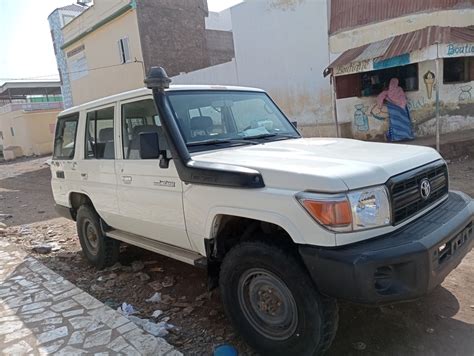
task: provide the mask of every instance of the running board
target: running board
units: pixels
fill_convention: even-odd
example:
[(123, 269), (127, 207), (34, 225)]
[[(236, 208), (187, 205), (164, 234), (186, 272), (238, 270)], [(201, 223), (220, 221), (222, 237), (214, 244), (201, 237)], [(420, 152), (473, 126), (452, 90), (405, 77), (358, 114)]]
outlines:
[(106, 235), (111, 238), (125, 242), (157, 253), (192, 265), (201, 267), (205, 266), (207, 261), (203, 256), (197, 253), (157, 241), (152, 239), (118, 230), (106, 231)]

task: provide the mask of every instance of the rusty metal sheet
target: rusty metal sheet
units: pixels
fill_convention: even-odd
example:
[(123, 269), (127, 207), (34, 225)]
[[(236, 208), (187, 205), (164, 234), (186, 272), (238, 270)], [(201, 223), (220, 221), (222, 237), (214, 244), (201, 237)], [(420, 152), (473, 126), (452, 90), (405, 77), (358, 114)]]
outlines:
[(402, 16), (418, 13), (457, 8), (467, 8), (473, 6), (473, 0), (332, 0), (330, 7), (331, 14), (330, 23), (330, 34), (345, 30)]

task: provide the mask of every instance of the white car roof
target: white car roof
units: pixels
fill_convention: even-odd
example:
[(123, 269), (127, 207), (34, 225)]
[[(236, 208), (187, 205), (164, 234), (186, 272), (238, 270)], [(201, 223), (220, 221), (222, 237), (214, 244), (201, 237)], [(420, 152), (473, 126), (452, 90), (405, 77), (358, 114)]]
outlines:
[[(124, 92), (92, 101), (73, 107), (67, 109), (61, 112), (58, 116), (63, 116), (69, 114), (102, 106), (117, 101), (126, 100), (152, 95), (152, 90), (147, 88), (142, 88)], [(236, 86), (214, 85), (171, 85), (167, 92), (174, 91), (179, 91), (220, 90), (239, 91), (260, 92), (264, 92), (264, 90), (256, 88)]]

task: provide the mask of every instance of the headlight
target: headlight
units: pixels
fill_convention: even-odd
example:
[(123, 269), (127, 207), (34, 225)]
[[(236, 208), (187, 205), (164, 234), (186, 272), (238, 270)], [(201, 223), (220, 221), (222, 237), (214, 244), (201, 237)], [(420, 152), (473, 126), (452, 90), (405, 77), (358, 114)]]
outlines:
[(390, 206), (386, 189), (384, 186), (378, 186), (355, 191), (351, 191), (345, 194), (321, 194), (305, 192), (297, 194), (297, 199), (306, 210), (318, 223), (331, 230), (339, 232), (347, 232), (367, 229), (389, 225), (391, 221)]

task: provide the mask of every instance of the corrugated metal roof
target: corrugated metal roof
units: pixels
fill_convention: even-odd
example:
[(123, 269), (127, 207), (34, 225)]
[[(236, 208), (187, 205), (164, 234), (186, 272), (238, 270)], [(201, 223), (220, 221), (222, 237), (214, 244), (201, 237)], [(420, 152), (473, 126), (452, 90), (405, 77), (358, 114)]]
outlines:
[(473, 6), (473, 0), (331, 0), (330, 34), (340, 31), (377, 22), (399, 17), (415, 13), (426, 12), (455, 8), (467, 8)]
[(380, 59), (386, 59), (390, 58), (422, 49), (437, 43), (451, 43), (449, 42), (459, 43), (474, 42), (474, 26), (464, 27), (448, 27), (430, 26), (423, 29), (396, 36), (366, 45), (351, 49), (344, 52), (334, 61), (327, 68), (332, 68), (358, 61), (377, 58)]

